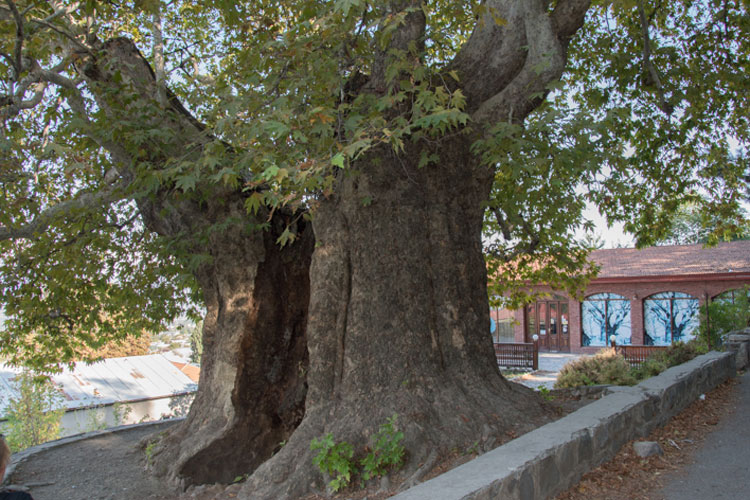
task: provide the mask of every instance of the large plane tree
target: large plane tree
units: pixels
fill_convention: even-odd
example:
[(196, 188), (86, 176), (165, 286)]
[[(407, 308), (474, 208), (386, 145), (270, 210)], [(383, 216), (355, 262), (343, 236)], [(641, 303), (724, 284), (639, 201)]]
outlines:
[[(397, 413), (407, 460), (398, 478), (409, 485), (455, 450), (490, 447), (547, 419), (545, 404), (531, 392), (504, 381), (496, 366), (490, 338), (485, 249), (495, 262), (515, 262), (492, 273), (544, 277), (564, 287), (579, 283), (567, 273), (585, 268), (585, 253), (571, 238), (588, 200), (647, 242), (660, 234), (676, 205), (690, 198), (732, 225), (741, 195), (747, 132), (747, 4), (737, 1), (446, 0), (230, 2), (95, 2), (5, 0), (0, 7), (0, 85), (1, 293), (6, 316), (1, 351), (11, 361), (41, 368), (71, 360), (81, 348), (158, 327), (194, 304), (205, 309), (201, 384), (188, 418), (158, 440), (152, 469), (183, 487), (250, 474), (241, 491), (246, 498), (294, 498), (325, 485), (312, 460), (311, 441), (330, 432), (362, 453), (378, 426)], [(506, 291), (518, 300), (520, 287)]]

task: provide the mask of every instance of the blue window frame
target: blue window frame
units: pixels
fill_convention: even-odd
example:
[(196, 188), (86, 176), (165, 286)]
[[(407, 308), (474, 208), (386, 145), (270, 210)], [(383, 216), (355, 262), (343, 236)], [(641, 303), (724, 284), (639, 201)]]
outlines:
[(587, 297), (582, 304), (582, 346), (606, 346), (610, 344), (610, 338), (613, 334), (618, 345), (631, 344), (631, 308), (629, 300), (623, 296), (612, 293), (599, 293)]
[(688, 294), (680, 292), (662, 292), (650, 296), (644, 300), (644, 317), (645, 329), (644, 344), (649, 345), (667, 345), (680, 341), (687, 341), (694, 338), (699, 322), (699, 303), (698, 299)]

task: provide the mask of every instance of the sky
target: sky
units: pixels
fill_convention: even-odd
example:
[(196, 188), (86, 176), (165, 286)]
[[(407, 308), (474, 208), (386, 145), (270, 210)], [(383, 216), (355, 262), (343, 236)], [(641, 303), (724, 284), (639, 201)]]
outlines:
[[(595, 223), (595, 234), (603, 239), (605, 244), (603, 248), (630, 247), (634, 247), (635, 243), (632, 235), (626, 233), (623, 228), (623, 223), (615, 223), (612, 227), (608, 227), (605, 217), (598, 212), (597, 208), (590, 204), (584, 212), (584, 217)], [(582, 239), (585, 235), (583, 231), (579, 230), (576, 235)]]

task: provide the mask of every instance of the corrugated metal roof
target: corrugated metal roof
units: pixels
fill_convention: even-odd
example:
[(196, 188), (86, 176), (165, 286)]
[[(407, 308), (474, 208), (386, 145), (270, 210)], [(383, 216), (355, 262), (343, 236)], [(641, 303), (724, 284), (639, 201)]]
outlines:
[[(197, 384), (161, 354), (107, 359), (93, 364), (77, 363), (72, 371), (66, 368), (61, 374), (52, 375), (53, 382), (60, 387), (65, 397), (65, 407), (71, 409), (97, 405), (157, 398), (197, 391)], [(0, 417), (4, 415), (9, 398), (18, 396), (12, 380), (21, 370), (0, 364)]]

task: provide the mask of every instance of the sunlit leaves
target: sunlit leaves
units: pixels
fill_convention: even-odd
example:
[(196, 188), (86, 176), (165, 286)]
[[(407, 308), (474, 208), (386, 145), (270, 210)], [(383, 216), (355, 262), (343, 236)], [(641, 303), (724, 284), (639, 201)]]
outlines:
[(183, 275), (173, 259), (166, 256), (157, 256), (154, 237), (145, 233), (135, 220), (134, 206), (121, 205), (105, 211), (73, 213), (34, 240), (5, 241), (0, 246), (0, 299), (9, 318), (0, 334), (3, 355), (11, 362), (46, 370), (53, 364), (70, 362), (85, 347), (96, 348), (111, 340), (160, 329), (169, 318), (178, 314), (189, 300), (184, 291), (190, 277)]
[[(182, 309), (188, 274), (208, 262), (190, 247), (227, 222), (169, 240), (155, 237), (132, 220), (136, 205), (129, 198), (146, 205), (159, 198), (202, 206), (219, 192), (240, 192), (255, 229), (263, 228), (270, 213), (286, 208), (314, 208), (315, 200), (332, 194), (336, 177), (372, 167), (368, 153), (389, 148), (398, 155), (415, 150), (421, 170), (440, 162), (444, 136), (465, 133), (480, 137), (472, 151), (496, 177), (488, 202), (486, 236), (491, 272), (501, 277), (512, 300), (520, 299), (524, 280), (540, 280), (573, 290), (587, 274), (583, 247), (574, 241), (574, 229), (587, 225), (581, 214), (586, 201), (594, 202), (613, 221), (622, 221), (646, 244), (667, 228), (670, 213), (688, 198), (733, 224), (747, 186), (749, 25), (746, 2), (715, 0), (663, 2), (648, 0), (603, 0), (594, 2), (585, 27), (568, 46), (571, 64), (563, 85), (551, 86), (546, 102), (522, 124), (500, 123), (486, 131), (471, 123), (459, 75), (449, 64), (480, 20), (502, 26), (507, 22), (481, 2), (430, 1), (403, 12), (390, 11), (389, 2), (307, 0), (236, 2), (226, 0), (161, 2), (146, 0), (137, 2), (87, 2), (64, 18), (53, 19), (54, 30), (30, 21), (24, 48), (43, 68), (63, 63), (62, 77), (78, 79), (72, 65), (86, 66), (87, 51), (64, 52), (65, 43), (125, 37), (134, 41), (145, 59), (152, 60), (153, 28), (149, 14), (159, 8), (162, 18), (168, 87), (200, 125), (181, 128), (161, 106), (115, 70), (108, 88), (95, 93), (75, 79), (75, 89), (48, 87), (39, 106), (3, 123), (0, 138), (0, 226), (19, 227), (49, 207), (82, 193), (97, 192), (121, 181), (117, 161), (104, 150), (114, 143), (132, 162), (132, 177), (115, 208), (103, 206), (55, 221), (50, 232), (28, 241), (3, 244), (0, 277), (14, 332), (38, 337), (27, 345), (22, 334), (7, 338), (12, 348), (31, 356), (31, 345), (43, 345), (56, 354), (35, 360), (65, 359), (76, 343), (98, 342), (91, 332), (108, 337), (153, 327)], [(426, 22), (424, 37), (393, 48), (394, 34), (420, 8)], [(648, 18), (652, 62), (660, 78), (660, 85), (644, 67), (644, 33), (637, 10), (642, 3)], [(12, 55), (16, 44), (14, 23), (0, 22), (0, 50)], [(51, 15), (50, 3), (18, 2), (33, 20)], [(291, 227), (279, 230), (278, 244), (291, 244), (295, 235)], [(515, 278), (495, 265), (516, 256)], [(0, 75), (11, 75), (12, 63), (0, 57)], [(70, 98), (79, 94), (84, 115), (72, 109)], [(662, 97), (674, 111), (669, 115), (660, 109)], [(2, 93), (9, 91), (11, 78), (1, 78)], [(378, 201), (364, 197), (363, 206)]]
[[(729, 217), (730, 207), (739, 208), (744, 186), (732, 182), (744, 168), (737, 160), (748, 148), (748, 60), (748, 6), (739, 2), (706, 0), (701, 2), (603, 2), (592, 10), (592, 19), (572, 47), (572, 69), (569, 75), (569, 92), (558, 101), (563, 107), (575, 102), (575, 107), (609, 129), (627, 151), (627, 157), (609, 153), (605, 159), (612, 174), (597, 180), (598, 190), (590, 196), (614, 220), (625, 221), (628, 229), (637, 235), (640, 243), (647, 244), (664, 232), (671, 212), (684, 197), (703, 198), (706, 209), (720, 201)], [(660, 76), (661, 90), (643, 68), (643, 30), (636, 11), (641, 3), (648, 17), (652, 61)], [(670, 116), (659, 109), (659, 91), (674, 111)]]

